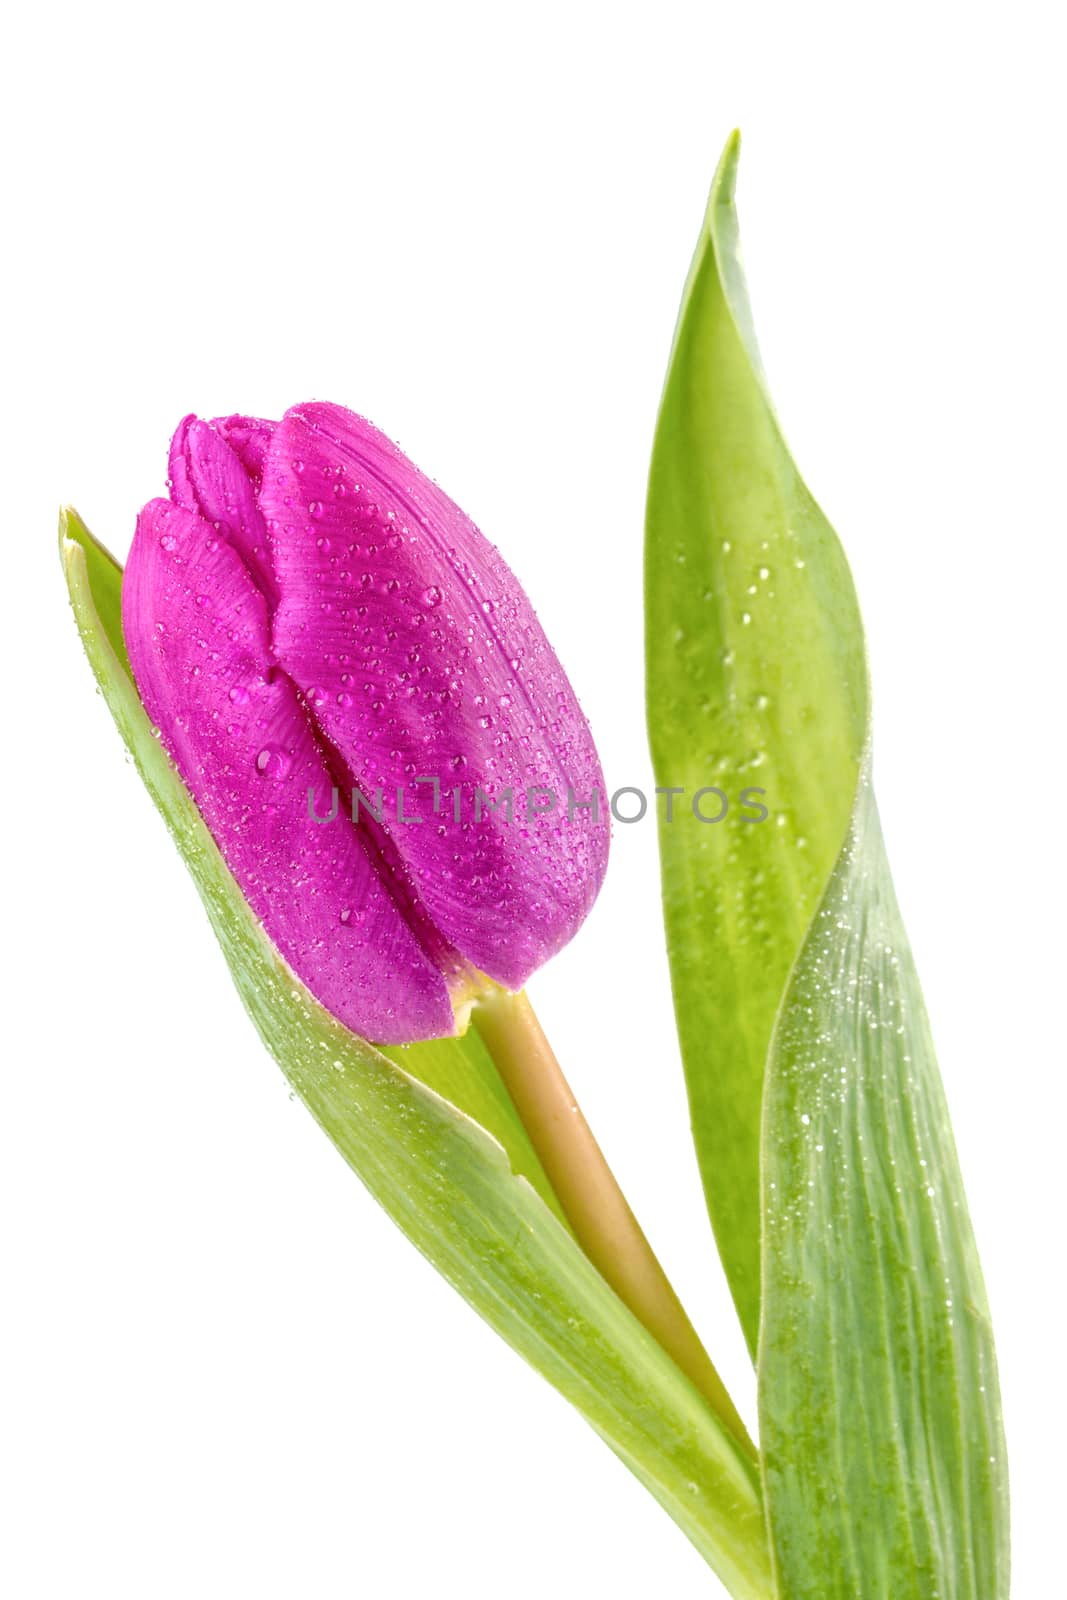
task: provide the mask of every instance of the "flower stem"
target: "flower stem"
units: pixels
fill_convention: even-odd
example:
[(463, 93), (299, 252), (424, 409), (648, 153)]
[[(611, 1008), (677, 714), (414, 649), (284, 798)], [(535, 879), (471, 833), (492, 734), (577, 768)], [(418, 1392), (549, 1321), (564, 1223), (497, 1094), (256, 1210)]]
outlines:
[(578, 1105), (525, 993), (512, 994), (497, 987), (477, 999), (471, 1019), (494, 1061), (580, 1246), (604, 1279), (697, 1388), (744, 1450), (755, 1460), (758, 1454), (724, 1385), (623, 1194)]

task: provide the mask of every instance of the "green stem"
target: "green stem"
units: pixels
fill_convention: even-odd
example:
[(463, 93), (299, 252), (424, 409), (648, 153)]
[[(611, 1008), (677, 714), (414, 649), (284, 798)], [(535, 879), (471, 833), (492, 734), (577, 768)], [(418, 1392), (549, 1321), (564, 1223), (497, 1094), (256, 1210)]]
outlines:
[(580, 1246), (606, 1281), (688, 1377), (751, 1459), (759, 1456), (724, 1385), (623, 1194), (570, 1089), (525, 993), (511, 994), (497, 987), (478, 999), (471, 1017), (501, 1076)]

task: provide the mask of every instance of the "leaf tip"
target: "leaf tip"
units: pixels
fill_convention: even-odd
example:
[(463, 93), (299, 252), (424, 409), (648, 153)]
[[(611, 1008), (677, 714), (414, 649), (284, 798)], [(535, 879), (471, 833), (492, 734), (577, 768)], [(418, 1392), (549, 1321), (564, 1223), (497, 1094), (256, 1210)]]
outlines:
[(58, 535), (59, 549), (61, 560), (66, 563), (68, 547), (75, 542), (71, 532), (72, 525), (77, 518), (77, 514), (71, 505), (61, 505), (59, 509), (58, 522)]
[(117, 572), (121, 573), (121, 565), (111, 553), (92, 533), (84, 520), (72, 505), (62, 505), (59, 510), (58, 536), (61, 559), (66, 566), (70, 554), (75, 547), (80, 547), (89, 556), (96, 555)]
[(728, 206), (733, 204), (736, 184), (736, 177), (741, 147), (741, 134), (739, 128), (734, 128), (726, 140), (712, 183), (709, 201), (709, 210), (716, 205)]
[(79, 547), (84, 550), (90, 545), (96, 543), (79, 513), (72, 505), (64, 504), (59, 507), (58, 534), (60, 555), (65, 567), (74, 548)]

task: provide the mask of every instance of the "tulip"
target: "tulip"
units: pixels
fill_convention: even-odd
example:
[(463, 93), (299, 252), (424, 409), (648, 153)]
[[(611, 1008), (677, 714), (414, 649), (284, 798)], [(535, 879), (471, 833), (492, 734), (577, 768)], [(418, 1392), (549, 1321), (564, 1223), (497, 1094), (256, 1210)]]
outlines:
[[(595, 900), (607, 862), (609, 813), (595, 747), (567, 679), (510, 570), (464, 514), (377, 430), (339, 406), (312, 404), (291, 409), (278, 424), (240, 416), (181, 422), (170, 447), (170, 495), (143, 508), (121, 583), (122, 634), (141, 704), (134, 715), (112, 628), (119, 569), (72, 512), (61, 518), (61, 553), (82, 636), (118, 723), (205, 894), (243, 997), (288, 1080), (376, 1193), (403, 1194), (398, 1221), (421, 1240), (411, 1163), (432, 1150), (422, 1134), (393, 1155), (387, 1115), (364, 1126), (364, 1112), (403, 1084), (398, 1120), (422, 1082), (463, 1148), (462, 1171), (481, 1161), (469, 1136), (481, 1126), (492, 1135), (487, 1173), (531, 1172), (591, 1265), (700, 1392), (747, 1455), (755, 1455), (741, 1419), (607, 1163), (522, 989), (527, 977), (574, 935)], [(454, 1042), (408, 1053), (398, 1077), (364, 1041), (388, 1047), (461, 1034), (469, 1023), (477, 1037), (472, 1049)], [(190, 795), (233, 875), (226, 884), (186, 823)], [(293, 985), (277, 985), (265, 940), (289, 963)], [(323, 1093), (316, 1042), (339, 1070)], [(176, 770), (147, 750), (152, 734), (146, 712)], [(492, 1185), (476, 1184), (478, 1227)], [(484, 1266), (485, 1234), (477, 1235), (474, 1281)], [(246, 909), (259, 919), (263, 940), (249, 930)], [(567, 1237), (553, 1226), (553, 1251)]]
[(372, 425), (337, 405), (313, 403), (292, 408), (278, 424), (242, 417), (181, 422), (170, 451), (170, 498), (149, 501), (140, 514), (122, 588), (122, 628), (140, 697), (248, 902), (293, 970), (325, 1007), (357, 1034), (385, 1045), (453, 1034), (487, 980), (513, 991), (573, 936), (592, 906), (604, 874), (609, 839), (599, 759), (572, 689), (523, 592), (496, 550), (449, 498)]

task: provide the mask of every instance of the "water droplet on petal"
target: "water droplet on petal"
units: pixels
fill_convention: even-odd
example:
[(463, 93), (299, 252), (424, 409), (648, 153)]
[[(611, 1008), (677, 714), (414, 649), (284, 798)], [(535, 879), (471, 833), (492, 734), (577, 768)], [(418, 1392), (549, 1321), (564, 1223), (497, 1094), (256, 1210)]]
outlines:
[(291, 769), (292, 761), (288, 753), (279, 746), (268, 744), (261, 749), (256, 757), (255, 765), (257, 771), (261, 776), (277, 779), (285, 778)]

